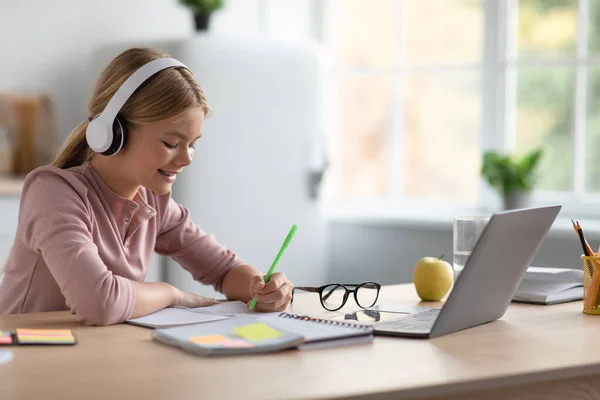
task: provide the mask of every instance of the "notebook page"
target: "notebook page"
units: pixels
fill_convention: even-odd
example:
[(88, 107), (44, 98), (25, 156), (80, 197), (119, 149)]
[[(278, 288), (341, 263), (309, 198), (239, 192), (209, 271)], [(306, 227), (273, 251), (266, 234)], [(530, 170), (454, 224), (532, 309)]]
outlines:
[(282, 312), (272, 312), (266, 313), (253, 311), (249, 310), (246, 303), (239, 301), (226, 301), (212, 306), (193, 308), (181, 308), (191, 312), (210, 315), (230, 316), (228, 317), (240, 316), (259, 317), (265, 315), (278, 315)]
[(362, 336), (371, 333), (371, 329), (366, 327), (353, 327), (337, 325), (333, 325), (322, 322), (312, 321), (269, 315), (259, 319), (266, 321), (275, 328), (302, 335), (308, 343), (325, 340), (347, 338), (357, 336)]
[(170, 307), (145, 316), (127, 320), (128, 323), (155, 328), (192, 324), (219, 320), (226, 319), (226, 316), (204, 314), (192, 312), (182, 308)]

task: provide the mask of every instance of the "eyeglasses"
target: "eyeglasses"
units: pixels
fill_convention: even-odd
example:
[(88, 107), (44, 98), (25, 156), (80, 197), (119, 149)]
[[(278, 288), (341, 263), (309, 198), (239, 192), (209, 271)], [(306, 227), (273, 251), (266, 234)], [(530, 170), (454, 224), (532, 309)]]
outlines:
[[(380, 284), (373, 282), (365, 282), (358, 284), (342, 284), (338, 283), (330, 284), (319, 287), (315, 287), (297, 286), (292, 289), (292, 297), (291, 302), (293, 302), (294, 292), (297, 289), (319, 294), (321, 305), (326, 309), (330, 311), (336, 311), (342, 308), (346, 303), (350, 294), (352, 293), (356, 302), (362, 309), (371, 307), (375, 304), (378, 298), (381, 286)], [(350, 289), (347, 287), (354, 287), (354, 289)]]

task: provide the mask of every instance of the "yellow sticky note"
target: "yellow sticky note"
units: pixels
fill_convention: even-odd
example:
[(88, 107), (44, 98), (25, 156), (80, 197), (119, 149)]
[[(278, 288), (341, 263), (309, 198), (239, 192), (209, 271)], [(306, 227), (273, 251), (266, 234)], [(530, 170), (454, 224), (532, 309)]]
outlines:
[(200, 336), (190, 337), (190, 341), (197, 344), (214, 344), (228, 341), (229, 339), (226, 337), (222, 335), (212, 335), (208, 336)]
[(72, 336), (71, 330), (55, 329), (25, 329), (17, 328), (17, 335), (29, 335), (44, 336), (48, 335), (55, 336)]
[(38, 343), (74, 343), (74, 337), (63, 337), (41, 336), (19, 336), (18, 339), (20, 343), (29, 343), (33, 342)]
[(269, 326), (264, 323), (256, 323), (247, 325), (234, 329), (235, 333), (245, 339), (252, 341), (259, 341), (273, 339), (284, 335), (285, 334)]

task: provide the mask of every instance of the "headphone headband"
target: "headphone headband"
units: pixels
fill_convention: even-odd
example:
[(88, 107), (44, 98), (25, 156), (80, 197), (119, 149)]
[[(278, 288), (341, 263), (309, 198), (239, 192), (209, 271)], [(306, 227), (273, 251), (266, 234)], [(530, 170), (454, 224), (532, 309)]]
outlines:
[[(126, 80), (112, 97), (101, 114), (92, 120), (87, 127), (86, 136), (87, 141), (91, 149), (100, 153), (104, 153), (116, 145), (113, 143), (113, 124), (117, 118), (118, 113), (126, 102), (132, 95), (145, 81), (158, 72), (164, 69), (172, 67), (179, 67), (189, 69), (186, 65), (175, 59), (171, 58), (159, 58), (144, 65), (138, 69), (130, 76)], [(123, 146), (124, 143), (122, 139), (120, 144), (116, 144), (118, 147), (115, 151), (111, 151), (110, 154), (116, 154)]]
[(156, 73), (164, 69), (171, 67), (178, 67), (187, 68), (184, 64), (172, 58), (159, 58), (148, 63), (139, 68), (130, 76), (126, 80), (117, 91), (110, 100), (99, 118), (105, 122), (107, 126), (112, 126), (112, 122), (122, 107), (140, 85)]

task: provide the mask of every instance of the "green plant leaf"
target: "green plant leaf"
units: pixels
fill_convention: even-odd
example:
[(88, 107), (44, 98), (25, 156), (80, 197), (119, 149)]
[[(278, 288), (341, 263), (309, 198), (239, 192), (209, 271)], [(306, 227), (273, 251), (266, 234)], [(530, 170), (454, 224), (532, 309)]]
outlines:
[(542, 153), (541, 149), (537, 149), (524, 156), (519, 163), (519, 167), (524, 175), (531, 174), (534, 169), (537, 165), (541, 157)]
[(483, 154), (481, 173), (491, 187), (496, 189), (499, 193), (503, 195), (517, 191), (529, 191), (533, 189), (536, 181), (536, 170), (542, 155), (542, 150), (539, 148), (532, 151), (519, 159), (510, 155), (506, 155), (492, 151), (488, 151)]
[(224, 5), (224, 0), (179, 0), (180, 4), (190, 8), (193, 12), (203, 14), (210, 14), (215, 11), (223, 7)]

